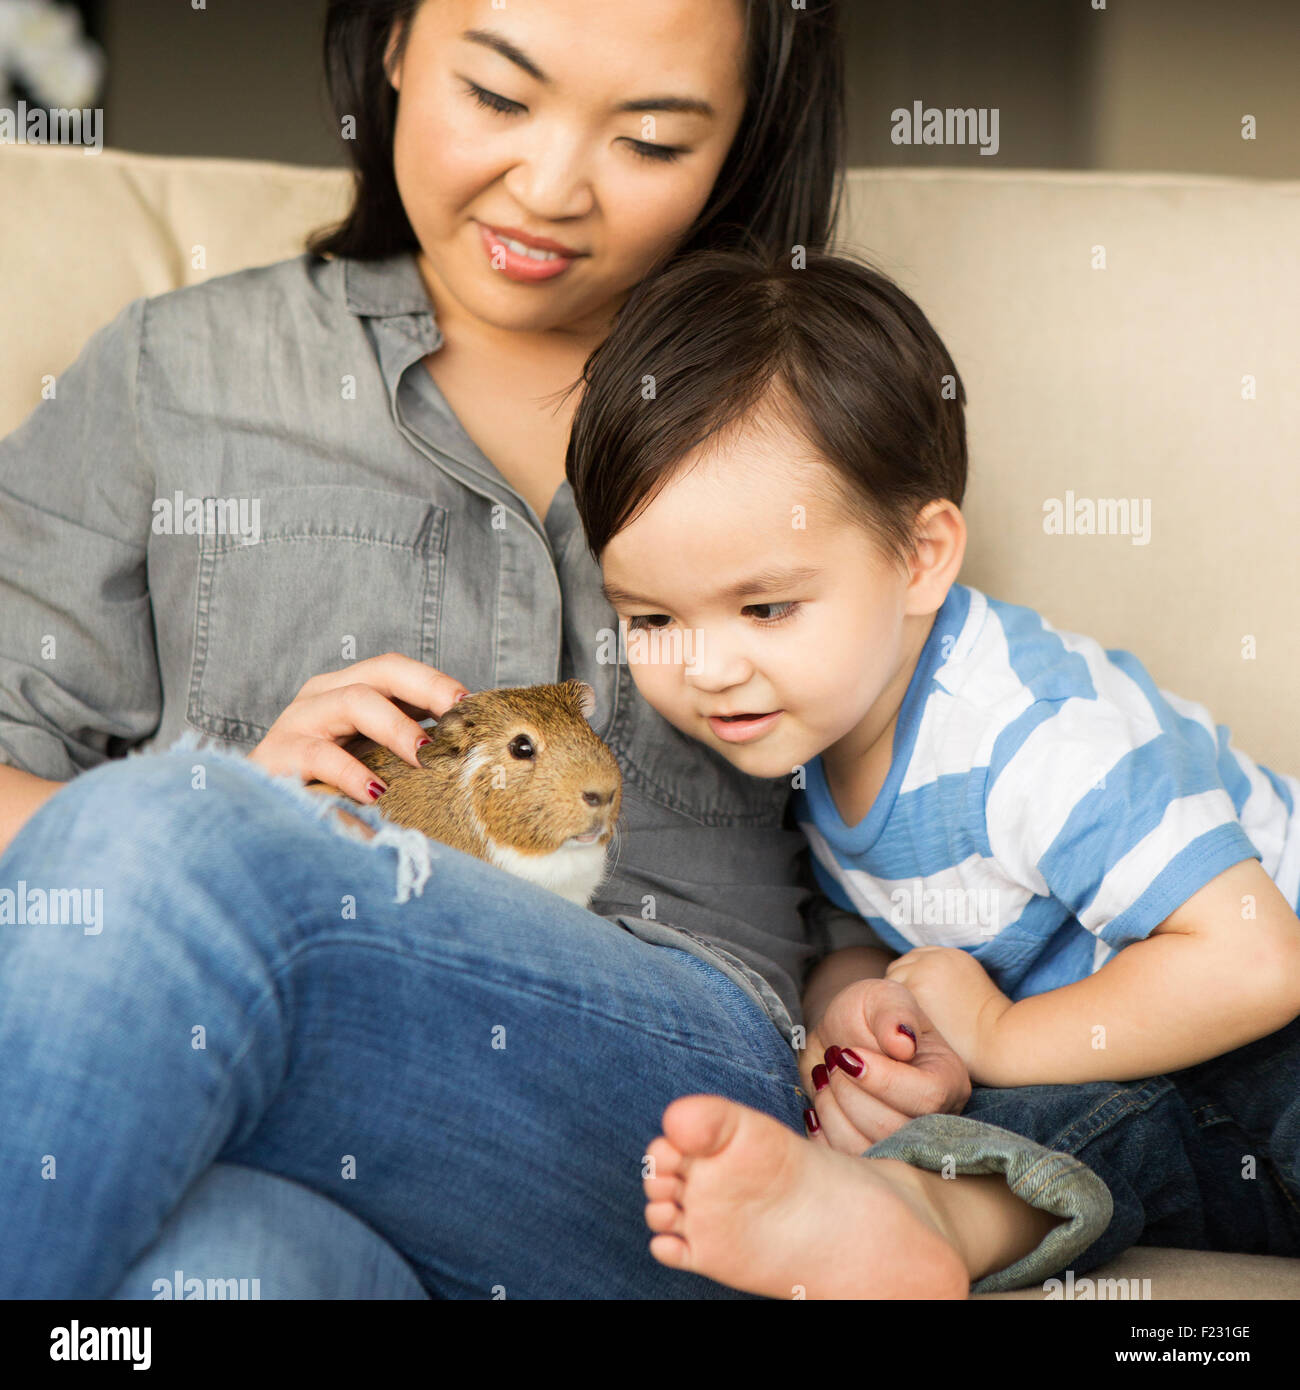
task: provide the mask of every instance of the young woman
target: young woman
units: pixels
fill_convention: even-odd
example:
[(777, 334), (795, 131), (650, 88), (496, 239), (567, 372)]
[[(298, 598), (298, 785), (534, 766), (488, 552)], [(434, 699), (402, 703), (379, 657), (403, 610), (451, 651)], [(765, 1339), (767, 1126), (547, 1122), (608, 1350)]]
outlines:
[[(786, 815), (786, 785), (748, 778), (656, 716), (606, 649), (615, 624), (563, 476), (574, 381), (633, 287), (685, 251), (711, 245), (818, 246), (828, 238), (840, 159), (840, 54), (834, 3), (558, 0), (501, 9), (486, 0), (341, 0), (331, 6), (326, 44), (337, 110), (359, 175), (353, 213), (306, 256), (133, 304), (94, 337), (50, 400), (0, 446), (0, 530), (25, 541), (4, 554), (0, 663), (0, 881), (24, 920), (0, 934), (0, 1208), (7, 1212), (0, 1294), (152, 1296), (158, 1277), (261, 1278), (261, 1296), (734, 1296), (718, 1284), (656, 1264), (642, 1222), (643, 1154), (669, 1102), (692, 1091), (724, 1095), (800, 1128), (799, 987), (807, 964), (839, 943), (810, 894), (803, 840)], [(895, 1215), (879, 1257), (883, 1292), (947, 1297), (1044, 1278), (1102, 1235), (1111, 1211), (1106, 1186), (1078, 1160), (956, 1113), (971, 1094), (965, 1069), (902, 986), (880, 981), (870, 1009), (882, 1047), (861, 1087), (871, 1105), (844, 1143), (872, 1150)], [(349, 825), (299, 784), (319, 778), (352, 794), (373, 827), (373, 776), (339, 746), (359, 730), (413, 761), (423, 713), (442, 714), (461, 691), (572, 677), (596, 688), (595, 727), (616, 751), (626, 779), (619, 858), (591, 913), (458, 853)], [(92, 925), (36, 925), (27, 901), (56, 903), (78, 888), (103, 907)], [(849, 980), (813, 973), (819, 1010)], [(188, 729), (213, 746), (163, 751)]]

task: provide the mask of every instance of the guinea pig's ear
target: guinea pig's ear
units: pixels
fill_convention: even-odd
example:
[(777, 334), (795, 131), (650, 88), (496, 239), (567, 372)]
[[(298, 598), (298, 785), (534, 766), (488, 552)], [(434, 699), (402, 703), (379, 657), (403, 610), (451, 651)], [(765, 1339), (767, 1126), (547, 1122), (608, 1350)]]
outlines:
[(468, 749), (473, 726), (466, 712), (459, 703), (450, 708), (436, 721), (436, 742), (439, 752), (457, 755), (462, 754)]
[(588, 720), (594, 712), (596, 705), (596, 699), (593, 687), (587, 682), (575, 679), (571, 679), (564, 683), (567, 690), (576, 698), (581, 715)]

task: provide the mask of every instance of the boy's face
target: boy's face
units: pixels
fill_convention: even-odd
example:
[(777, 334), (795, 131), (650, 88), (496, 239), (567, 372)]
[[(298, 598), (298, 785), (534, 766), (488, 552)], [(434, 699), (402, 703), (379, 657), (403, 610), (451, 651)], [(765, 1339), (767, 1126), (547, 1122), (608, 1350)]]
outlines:
[[(757, 429), (750, 420), (705, 454), (693, 453), (643, 513), (609, 542), (601, 557), (606, 593), (618, 614), (632, 674), (645, 700), (679, 730), (712, 747), (750, 776), (784, 778), (819, 753), (847, 762), (866, 753), (883, 731), (871, 712), (901, 701), (921, 641), (932, 623), (933, 608), (865, 531), (826, 498), (830, 467), (810, 454), (810, 446), (770, 417)], [(767, 572), (773, 577), (744, 595), (725, 596), (725, 588)], [(778, 712), (774, 719), (727, 724), (718, 714)], [(783, 580), (774, 576), (797, 571), (801, 577)]]

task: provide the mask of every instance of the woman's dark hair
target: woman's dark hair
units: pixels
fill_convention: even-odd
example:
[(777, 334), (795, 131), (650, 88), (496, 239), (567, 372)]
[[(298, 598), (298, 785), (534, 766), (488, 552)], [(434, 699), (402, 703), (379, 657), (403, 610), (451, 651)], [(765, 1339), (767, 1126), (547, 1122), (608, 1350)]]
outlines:
[(949, 353), (920, 308), (887, 277), (854, 259), (810, 250), (806, 257), (775, 259), (749, 251), (698, 252), (636, 287), (619, 312), (613, 331), (587, 359), (566, 458), (566, 471), (590, 550), (598, 560), (608, 542), (648, 505), (693, 451), (721, 432), (772, 412), (834, 470), (822, 497), (865, 527), (900, 566), (914, 553), (914, 522), (925, 504), (943, 497), (960, 506), (966, 485), (965, 391)]
[[(843, 63), (838, 0), (808, 0), (807, 9), (794, 9), (788, 0), (741, 0), (746, 12), (747, 102), (742, 122), (709, 201), (681, 243), (660, 262), (694, 250), (730, 247), (748, 239), (773, 250), (826, 245), (838, 213), (844, 142)], [(324, 42), (327, 79), (336, 118), (355, 120), (355, 138), (344, 141), (355, 172), (354, 204), (341, 223), (312, 234), (306, 248), (314, 254), (376, 259), (419, 246), (401, 201), (394, 174), (393, 143), (398, 99), (385, 70), (384, 57), (394, 26), (400, 26), (396, 55), (403, 52), (415, 13), (426, 0), (332, 0), (327, 13)]]

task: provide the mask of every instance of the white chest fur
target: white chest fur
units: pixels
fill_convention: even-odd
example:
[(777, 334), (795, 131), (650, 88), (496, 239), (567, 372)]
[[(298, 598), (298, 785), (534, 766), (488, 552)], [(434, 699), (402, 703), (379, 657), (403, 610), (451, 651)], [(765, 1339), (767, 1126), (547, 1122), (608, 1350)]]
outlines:
[(569, 843), (546, 855), (527, 855), (508, 847), (499, 845), (489, 839), (487, 845), (490, 862), (526, 880), (546, 888), (583, 907), (587, 907), (607, 872), (606, 847), (598, 843), (586, 845)]

